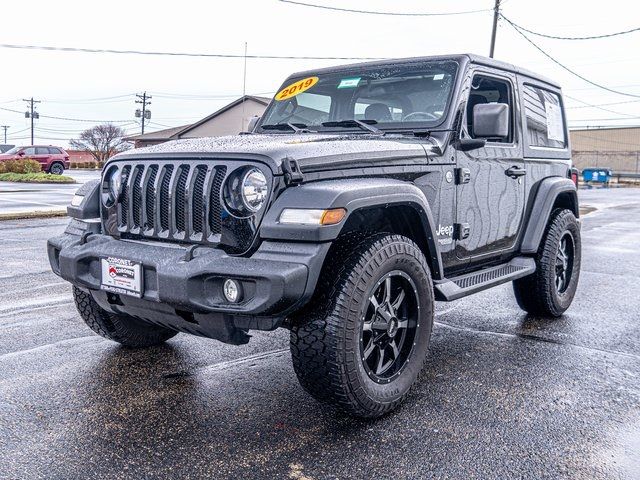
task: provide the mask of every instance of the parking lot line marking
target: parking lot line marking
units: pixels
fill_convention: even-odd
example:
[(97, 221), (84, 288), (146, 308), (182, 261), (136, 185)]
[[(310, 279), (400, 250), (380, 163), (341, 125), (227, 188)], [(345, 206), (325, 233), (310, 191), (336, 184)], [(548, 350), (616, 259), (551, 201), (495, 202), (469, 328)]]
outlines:
[(27, 200), (14, 200), (10, 199), (2, 198), (1, 202), (5, 202), (23, 204), (41, 205), (43, 206), (58, 207), (56, 208), (64, 207), (65, 205), (40, 202), (36, 202)]
[(544, 343), (563, 347), (567, 346), (591, 352), (603, 353), (640, 360), (640, 356), (636, 354), (593, 347), (541, 337), (535, 335), (506, 332), (501, 332), (490, 330), (485, 330), (459, 326), (441, 322), (434, 322), (434, 324), (448, 329), (484, 335), (491, 335), (500, 337), (515, 338), (522, 340)]

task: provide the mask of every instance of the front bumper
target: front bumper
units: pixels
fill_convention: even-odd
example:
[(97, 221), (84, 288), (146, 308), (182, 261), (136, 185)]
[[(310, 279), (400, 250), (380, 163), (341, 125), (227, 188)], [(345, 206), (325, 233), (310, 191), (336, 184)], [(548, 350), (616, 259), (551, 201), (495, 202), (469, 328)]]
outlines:
[[(217, 322), (225, 322), (243, 330), (276, 328), (287, 314), (303, 304), (311, 296), (329, 245), (325, 243), (264, 242), (251, 257), (233, 257), (218, 249), (201, 246), (190, 248), (166, 244), (121, 240), (97, 233), (81, 236), (69, 233), (48, 240), (48, 253), (51, 266), (54, 272), (78, 287), (91, 291), (96, 301), (104, 308), (115, 313), (125, 313), (148, 321), (179, 330), (219, 338), (211, 331)], [(100, 291), (101, 273), (100, 260), (107, 257), (117, 257), (142, 263), (144, 292), (142, 299)], [(237, 304), (226, 302), (221, 287), (227, 277), (241, 281), (244, 293), (243, 299)]]

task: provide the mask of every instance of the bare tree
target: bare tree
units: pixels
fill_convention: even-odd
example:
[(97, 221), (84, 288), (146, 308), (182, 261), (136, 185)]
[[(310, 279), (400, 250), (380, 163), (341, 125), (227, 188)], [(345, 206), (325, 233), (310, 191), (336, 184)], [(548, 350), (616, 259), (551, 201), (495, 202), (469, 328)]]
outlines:
[(75, 139), (71, 140), (70, 144), (73, 148), (89, 152), (100, 165), (104, 164), (111, 156), (130, 148), (130, 145), (123, 139), (125, 132), (121, 127), (108, 123), (107, 124), (97, 125), (82, 132), (77, 140)]

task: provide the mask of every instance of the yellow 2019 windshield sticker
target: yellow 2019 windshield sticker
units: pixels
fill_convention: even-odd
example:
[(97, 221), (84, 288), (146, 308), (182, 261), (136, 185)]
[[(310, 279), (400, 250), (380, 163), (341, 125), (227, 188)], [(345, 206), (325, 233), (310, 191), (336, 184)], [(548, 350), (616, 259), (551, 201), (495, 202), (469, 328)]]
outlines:
[(286, 100), (295, 96), (309, 89), (315, 85), (319, 80), (319, 78), (314, 76), (315, 77), (308, 77), (289, 85), (276, 94), (275, 100), (280, 101)]

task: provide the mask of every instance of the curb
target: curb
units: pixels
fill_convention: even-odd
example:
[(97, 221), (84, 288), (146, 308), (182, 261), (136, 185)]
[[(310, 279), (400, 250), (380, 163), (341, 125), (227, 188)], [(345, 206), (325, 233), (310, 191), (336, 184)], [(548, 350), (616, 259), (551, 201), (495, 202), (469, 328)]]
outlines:
[(33, 219), (42, 219), (60, 217), (66, 217), (67, 215), (66, 210), (53, 210), (49, 211), (26, 212), (6, 213), (0, 213), (0, 221), (10, 220)]

